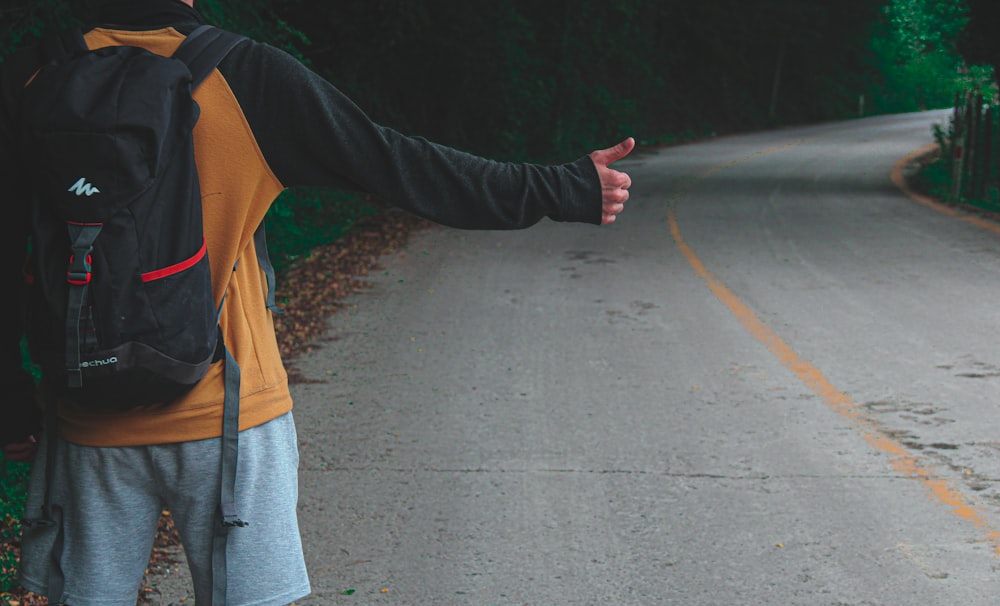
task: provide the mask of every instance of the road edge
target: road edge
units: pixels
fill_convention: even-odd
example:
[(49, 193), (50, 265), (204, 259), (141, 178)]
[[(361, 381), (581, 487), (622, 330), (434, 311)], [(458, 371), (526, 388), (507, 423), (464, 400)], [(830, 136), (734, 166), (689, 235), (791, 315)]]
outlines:
[(937, 212), (941, 213), (1000, 235), (1000, 214), (991, 212), (964, 204), (951, 204), (940, 201), (919, 191), (911, 185), (911, 180), (929, 157), (940, 153), (940, 147), (936, 142), (922, 147), (908, 154), (897, 161), (891, 170), (890, 177), (894, 184), (910, 199)]

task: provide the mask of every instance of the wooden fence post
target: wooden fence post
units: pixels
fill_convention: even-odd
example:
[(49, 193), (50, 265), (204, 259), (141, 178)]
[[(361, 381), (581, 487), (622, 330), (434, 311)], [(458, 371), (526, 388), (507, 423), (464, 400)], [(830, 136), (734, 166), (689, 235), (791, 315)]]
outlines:
[(993, 107), (983, 106), (983, 98), (981, 94), (979, 98), (983, 114), (979, 131), (979, 158), (978, 175), (976, 179), (976, 199), (983, 203), (988, 202), (986, 195), (989, 190), (990, 176), (990, 167), (993, 163)]
[(996, 99), (991, 101), (989, 109), (990, 123), (990, 128), (988, 132), (988, 154), (986, 174), (986, 192), (984, 198), (989, 203), (994, 203), (993, 193), (1000, 187), (1000, 171), (998, 171), (997, 160), (1000, 155), (997, 148), (1000, 141), (1000, 108), (996, 103)]
[(964, 163), (966, 124), (965, 108), (966, 104), (961, 101), (956, 93), (956, 101), (954, 113), (952, 139), (952, 199), (957, 200), (960, 198), (964, 168)]
[(972, 195), (972, 187), (974, 183), (976, 159), (976, 136), (978, 129), (979, 115), (979, 111), (976, 105), (976, 94), (970, 92), (967, 100), (965, 145), (966, 149), (964, 161), (965, 173), (963, 176), (963, 187), (959, 195), (967, 197)]
[(970, 175), (968, 192), (968, 196), (974, 200), (978, 200), (982, 174), (982, 154), (984, 113), (983, 108), (983, 95), (978, 92), (972, 95), (972, 120), (970, 124), (970, 155), (968, 162)]

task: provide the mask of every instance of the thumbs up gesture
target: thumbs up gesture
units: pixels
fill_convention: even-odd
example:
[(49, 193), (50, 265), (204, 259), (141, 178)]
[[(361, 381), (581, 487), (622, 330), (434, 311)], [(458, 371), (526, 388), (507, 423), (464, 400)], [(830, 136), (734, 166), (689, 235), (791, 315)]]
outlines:
[(631, 185), (631, 180), (628, 174), (609, 168), (609, 165), (627, 156), (635, 148), (635, 140), (630, 137), (612, 147), (592, 152), (590, 156), (596, 167), (602, 188), (602, 225), (610, 224), (616, 220), (616, 216), (624, 210), (624, 204), (629, 198), (628, 190)]

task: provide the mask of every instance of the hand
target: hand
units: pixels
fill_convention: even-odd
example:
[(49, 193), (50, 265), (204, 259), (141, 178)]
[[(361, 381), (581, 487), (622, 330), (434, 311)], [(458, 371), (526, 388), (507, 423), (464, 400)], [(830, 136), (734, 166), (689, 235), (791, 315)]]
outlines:
[(3, 447), (3, 454), (7, 460), (24, 463), (29, 463), (33, 461), (37, 453), (38, 447), (38, 439), (32, 435), (19, 442), (10, 443)]
[(625, 173), (609, 168), (609, 165), (627, 156), (635, 148), (635, 140), (631, 137), (610, 148), (592, 152), (590, 156), (597, 169), (602, 188), (602, 226), (616, 221), (616, 216), (624, 210), (624, 204), (629, 198), (628, 189), (631, 185), (631, 178)]

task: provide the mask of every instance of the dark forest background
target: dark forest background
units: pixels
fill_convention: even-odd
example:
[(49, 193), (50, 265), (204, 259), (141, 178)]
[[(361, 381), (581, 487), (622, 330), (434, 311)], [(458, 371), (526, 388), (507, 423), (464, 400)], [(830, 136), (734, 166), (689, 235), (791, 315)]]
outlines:
[[(197, 0), (196, 5), (209, 20), (289, 50), (344, 90), (376, 120), (407, 132), (488, 156), (512, 160), (550, 161), (571, 158), (631, 133), (646, 144), (770, 126), (948, 106), (960, 88), (991, 83), (990, 69), (974, 67), (994, 63), (998, 38), (990, 33), (1000, 11), (993, 0), (465, 0), (326, 0)], [(44, 28), (95, 19), (98, 0), (4, 0), (0, 5), (0, 56), (34, 39)]]
[[(287, 50), (335, 84), (381, 124), (495, 159), (546, 163), (571, 160), (632, 134), (641, 145), (658, 145), (713, 135), (783, 125), (951, 106), (961, 91), (975, 89), (994, 99), (993, 67), (1000, 61), (1000, 38), (991, 31), (1000, 21), (1000, 2), (987, 0), (467, 0), (196, 0), (195, 5), (209, 21)], [(279, 269), (315, 247), (339, 237), (359, 219), (379, 211), (379, 202), (345, 192), (297, 189), (282, 195), (267, 216), (272, 252)], [(15, 49), (33, 43), (45, 30), (96, 22), (102, 0), (0, 0), (0, 60)]]

